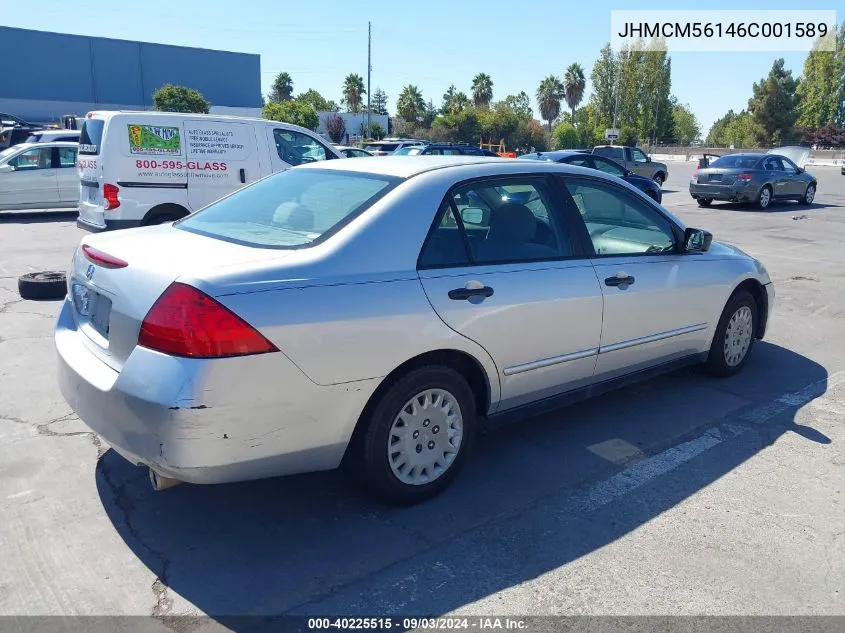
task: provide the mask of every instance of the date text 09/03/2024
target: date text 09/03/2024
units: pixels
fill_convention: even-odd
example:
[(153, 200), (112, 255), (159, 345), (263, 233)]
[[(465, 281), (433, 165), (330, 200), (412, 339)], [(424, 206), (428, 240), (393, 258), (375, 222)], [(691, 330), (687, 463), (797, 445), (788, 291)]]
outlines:
[(369, 618), (351, 617), (349, 618), (309, 618), (307, 622), (307, 630), (386, 630), (394, 628), (405, 630), (413, 629), (436, 630), (526, 630), (528, 624), (522, 619), (506, 617), (443, 617), (439, 618), (411, 617), (375, 617)]

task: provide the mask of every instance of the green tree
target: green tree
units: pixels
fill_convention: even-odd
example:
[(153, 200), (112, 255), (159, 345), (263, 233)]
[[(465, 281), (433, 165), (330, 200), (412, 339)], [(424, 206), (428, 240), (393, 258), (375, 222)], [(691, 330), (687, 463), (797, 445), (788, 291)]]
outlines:
[(343, 100), (348, 112), (352, 112), (356, 113), (361, 111), (362, 101), (363, 96), (367, 94), (364, 85), (363, 78), (359, 75), (355, 73), (351, 73), (345, 78), (342, 90), (343, 96)]
[(698, 138), (701, 132), (698, 122), (695, 116), (692, 112), (688, 104), (684, 104), (674, 103), (672, 110), (672, 115), (674, 122), (674, 133), (676, 141), (682, 145), (686, 145)]
[(426, 107), (423, 97), (417, 86), (409, 84), (403, 88), (397, 101), (397, 113), (405, 122), (418, 122), (424, 115)]
[(556, 125), (552, 133), (552, 141), (554, 149), (574, 149), (579, 147), (580, 140), (578, 132), (572, 124), (567, 122)]
[(505, 98), (505, 102), (520, 119), (533, 119), (533, 112), (530, 106), (530, 100), (528, 95), (523, 90), (517, 95), (509, 95)]
[(542, 80), (537, 90), (536, 96), (541, 117), (547, 121), (549, 132), (551, 132), (552, 126), (552, 122), (560, 115), (561, 101), (564, 95), (564, 87), (560, 80), (553, 75), (550, 75)]
[(337, 110), (332, 107), (332, 102), (326, 100), (320, 93), (310, 88), (308, 91), (297, 96), (296, 100), (301, 103), (307, 103), (313, 106), (316, 111), (321, 112), (336, 112)]
[(671, 95), (671, 59), (666, 52), (665, 43), (654, 39), (641, 53), (641, 64), (637, 70), (639, 74), (639, 112), (635, 127), (637, 136), (640, 140), (651, 139), (674, 139), (673, 101)]
[(548, 147), (546, 138), (546, 134), (543, 128), (538, 122), (532, 119), (520, 119), (518, 123), (517, 128), (512, 137), (508, 148), (529, 151), (533, 148), (534, 151), (546, 151)]
[(714, 123), (707, 135), (706, 144), (710, 146), (720, 146), (740, 148), (756, 148), (759, 134), (751, 114), (744, 110), (737, 114), (731, 110), (725, 115)]
[(280, 72), (276, 77), (271, 87), (271, 90), (268, 96), (268, 101), (278, 103), (285, 101), (291, 100), (293, 93), (293, 82), (291, 76), (286, 72)]
[(440, 113), (445, 115), (453, 111), (453, 103), (455, 96), (457, 93), (457, 89), (455, 85), (451, 84), (448, 89), (444, 93), (441, 102)]
[[(818, 129), (830, 123), (839, 123), (845, 98), (845, 56), (840, 49), (845, 49), (842, 42), (838, 41), (837, 33), (830, 33), (824, 38), (819, 38), (814, 44), (813, 49), (808, 55), (805, 61), (801, 78), (796, 90), (798, 101), (798, 125), (813, 129)], [(824, 46), (835, 50), (820, 50)], [(841, 27), (845, 33), (845, 21)]]
[(291, 123), (312, 130), (316, 129), (319, 124), (319, 116), (311, 103), (294, 99), (280, 103), (269, 103), (264, 106), (262, 115), (265, 119)]
[(496, 142), (503, 140), (507, 146), (513, 146), (513, 139), (511, 138), (516, 131), (519, 123), (519, 118), (513, 110), (504, 102), (499, 102), (492, 108), (479, 110), (480, 133), (483, 138)]
[(586, 83), (583, 69), (580, 64), (572, 63), (566, 70), (563, 80), (564, 93), (564, 97), (570, 109), (573, 120), (575, 111), (577, 107), (582, 101)]
[(374, 114), (384, 115), (388, 115), (388, 97), (386, 93), (378, 87), (371, 95), (371, 109)]
[(592, 93), (590, 101), (594, 109), (597, 125), (602, 128), (611, 127), (613, 123), (617, 83), (619, 72), (619, 61), (617, 57), (612, 51), (608, 43), (601, 49), (599, 57), (595, 63), (591, 75), (591, 81)]
[(434, 104), (432, 100), (429, 100), (424, 109), (421, 122), (423, 126), (427, 128), (431, 126), (433, 122), (439, 114), (439, 110)]
[(472, 96), (473, 104), (478, 108), (488, 108), (493, 98), (493, 83), (491, 77), (485, 73), (479, 73), (473, 78), (472, 85)]
[(209, 112), (210, 104), (201, 93), (196, 90), (183, 86), (170, 84), (166, 84), (153, 92), (152, 97), (155, 109), (159, 111), (189, 113), (201, 113), (206, 114)]
[(796, 83), (791, 71), (784, 68), (784, 58), (775, 59), (768, 76), (753, 84), (753, 95), (748, 102), (748, 109), (752, 116), (757, 129), (759, 143), (766, 144), (778, 144), (791, 137), (796, 119)]

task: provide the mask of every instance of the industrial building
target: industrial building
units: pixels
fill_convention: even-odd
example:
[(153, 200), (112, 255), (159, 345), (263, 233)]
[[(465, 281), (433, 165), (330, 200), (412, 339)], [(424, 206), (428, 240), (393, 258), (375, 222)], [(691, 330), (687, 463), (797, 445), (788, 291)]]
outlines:
[(258, 117), (262, 105), (260, 55), (20, 29), (0, 26), (0, 57), (8, 66), (0, 92), (0, 111), (34, 122), (60, 121), (63, 114), (83, 115), (93, 109), (153, 109), (152, 93), (166, 83), (182, 85), (198, 90), (212, 105), (212, 112)]

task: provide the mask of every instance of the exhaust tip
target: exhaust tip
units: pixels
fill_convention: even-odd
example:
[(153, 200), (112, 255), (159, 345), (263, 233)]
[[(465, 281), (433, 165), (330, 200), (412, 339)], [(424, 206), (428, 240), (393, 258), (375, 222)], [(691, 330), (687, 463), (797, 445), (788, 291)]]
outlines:
[(164, 476), (158, 473), (149, 467), (148, 471), (150, 480), (153, 490), (160, 491), (173, 487), (182, 483), (182, 481), (174, 478)]

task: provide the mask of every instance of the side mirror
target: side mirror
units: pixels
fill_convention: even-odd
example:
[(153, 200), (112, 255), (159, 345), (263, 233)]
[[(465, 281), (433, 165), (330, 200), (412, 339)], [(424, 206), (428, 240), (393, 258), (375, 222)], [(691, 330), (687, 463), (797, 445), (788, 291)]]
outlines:
[(686, 228), (684, 235), (684, 251), (688, 253), (706, 252), (710, 247), (713, 237), (711, 233), (703, 230), (692, 228)]
[(805, 172), (805, 169), (801, 167), (796, 167), (798, 173), (800, 174)]
[(484, 213), (483, 209), (476, 207), (466, 207), (461, 212), (461, 218), (464, 223), (478, 225), (483, 223)]
[(11, 165), (7, 164), (2, 164), (4, 165), (0, 165), (0, 173), (8, 173), (13, 172), (15, 171), (15, 167)]

